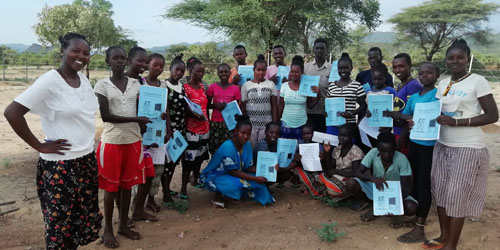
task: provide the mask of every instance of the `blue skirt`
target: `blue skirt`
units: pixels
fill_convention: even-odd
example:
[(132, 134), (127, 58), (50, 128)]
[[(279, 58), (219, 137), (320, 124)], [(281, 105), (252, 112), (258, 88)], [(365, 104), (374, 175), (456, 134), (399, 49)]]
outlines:
[(260, 184), (253, 181), (244, 180), (240, 178), (233, 176), (229, 174), (225, 174), (216, 177), (206, 183), (204, 183), (208, 190), (215, 192), (219, 192), (223, 195), (229, 197), (233, 199), (239, 200), (243, 198), (250, 198), (258, 202), (263, 205), (275, 203), (274, 197), (271, 194), (265, 184)]

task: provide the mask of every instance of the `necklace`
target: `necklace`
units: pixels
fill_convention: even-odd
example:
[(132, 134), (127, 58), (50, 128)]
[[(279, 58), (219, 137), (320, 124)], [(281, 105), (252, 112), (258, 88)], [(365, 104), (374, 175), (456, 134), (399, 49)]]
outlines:
[(70, 85), (70, 87), (79, 98), (82, 102), (83, 102), (85, 95), (85, 93), (83, 87), (82, 85), (81, 87), (81, 82), (79, 77), (78, 79), (80, 84), (79, 84), (80, 86), (79, 86), (82, 90), (82, 92), (81, 96), (76, 89), (72, 86), (71, 85), (71, 81), (64, 72), (62, 68), (60, 68), (60, 72), (63, 74), (63, 78), (66, 82), (67, 80), (68, 85)]
[(450, 77), (450, 81), (443, 94), (443, 96), (446, 96), (450, 90), (453, 84), (457, 83), (465, 79), (471, 75), (470, 71), (469, 73), (466, 74), (460, 78), (456, 80), (455, 81), (451, 80), (451, 77)]

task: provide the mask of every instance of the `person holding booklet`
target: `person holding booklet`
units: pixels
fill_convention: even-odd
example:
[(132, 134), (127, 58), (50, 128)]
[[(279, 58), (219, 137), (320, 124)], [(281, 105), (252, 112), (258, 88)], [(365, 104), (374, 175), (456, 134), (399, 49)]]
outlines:
[[(98, 108), (98, 101), (94, 94), (89, 80), (80, 72), (90, 60), (90, 46), (85, 36), (77, 33), (67, 33), (59, 39), (62, 62), (59, 68), (50, 70), (39, 77), (35, 82), (8, 105), (4, 112), (4, 116), (17, 135), (36, 151), (40, 152), (36, 170), (36, 186), (44, 221), (45, 231), (44, 235), (46, 249), (75, 249), (79, 246), (86, 245), (98, 239), (101, 227), (102, 215), (99, 209), (98, 188), (98, 165), (94, 151), (94, 142), (96, 125), (95, 114)], [(39, 116), (42, 123), (43, 134), (47, 137), (45, 141), (40, 142), (29, 127), (25, 116), (28, 112)], [(8, 239), (4, 237), (4, 245)]]
[[(280, 93), (279, 110), (279, 115), (281, 122), (281, 137), (289, 139), (301, 139), (302, 127), (307, 123), (307, 115), (306, 104), (308, 108), (313, 107), (320, 99), (319, 95), (316, 97), (307, 97), (299, 95), (298, 92), (302, 75), (304, 70), (304, 62), (301, 56), (296, 55), (292, 60), (292, 62), (289, 76), (290, 80), (282, 84)], [(313, 92), (318, 93), (319, 91), (319, 87), (315, 86), (312, 88)]]
[[(345, 98), (345, 112), (341, 112), (341, 116), (345, 118), (347, 123), (357, 123), (357, 116), (364, 113), (367, 107), (365, 99), (366, 99), (366, 95), (361, 83), (360, 83), (355, 80), (351, 79), (351, 73), (353, 68), (352, 61), (348, 53), (343, 53), (337, 63), (338, 73), (340, 76), (340, 80), (329, 83), (327, 98)], [(334, 126), (328, 126), (326, 133), (334, 135), (338, 135), (338, 127)], [(356, 108), (356, 104), (358, 104), (359, 108)]]
[(483, 139), (483, 134), (480, 126), (498, 122), (498, 110), (488, 81), (482, 76), (468, 72), (471, 56), (470, 49), (464, 39), (454, 41), (446, 51), (446, 65), (452, 76), (439, 81), (436, 96), (442, 103), (442, 115), (436, 119), (441, 126), (440, 137), (435, 145), (433, 154), (431, 176), (431, 185), (432, 193), (435, 198), (441, 233), (439, 237), (429, 242), (424, 242), (424, 247), (441, 247), (446, 250), (456, 249), (464, 223), (466, 217), (479, 217), (486, 197), (486, 187), (490, 156)]
[(217, 150), (200, 176), (200, 182), (209, 190), (216, 193), (212, 203), (216, 208), (226, 208), (225, 197), (238, 200), (244, 198), (250, 198), (258, 202), (263, 205), (271, 204), (276, 202), (265, 184), (268, 180), (263, 177), (255, 176), (255, 167), (252, 154), (252, 148), (249, 142), (252, 131), (252, 125), (247, 115), (237, 116), (237, 123), (233, 133), (233, 138), (223, 143), (221, 147)]
[(242, 45), (238, 45), (234, 47), (233, 52), (233, 58), (235, 59), (236, 63), (235, 67), (231, 69), (230, 75), (228, 81), (231, 84), (233, 84), (239, 87), (241, 87), (237, 84), (240, 82), (240, 75), (238, 74), (238, 70), (239, 66), (246, 66), (246, 58), (248, 54), (247, 55), (246, 48)]
[[(377, 138), (377, 147), (369, 151), (363, 159), (360, 166), (355, 173), (354, 178), (350, 178), (347, 182), (347, 190), (352, 194), (359, 197), (365, 197), (373, 201), (373, 186), (382, 192), (387, 185), (386, 181), (400, 181), (400, 183), (403, 201), (404, 215), (409, 216), (415, 215), (419, 203), (410, 195), (412, 184), (412, 173), (410, 164), (405, 155), (397, 151), (395, 137), (391, 132), (381, 132)], [(375, 219), (372, 207), (359, 217), (366, 223)], [(404, 225), (400, 216), (395, 216), (391, 218), (390, 228), (400, 228)]]
[(184, 154), (184, 161), (183, 165), (181, 190), (179, 198), (184, 200), (188, 200), (187, 189), (187, 185), (191, 171), (193, 174), (192, 186), (201, 187), (198, 183), (201, 165), (203, 161), (209, 158), (207, 145), (210, 135), (208, 113), (207, 109), (208, 101), (205, 91), (205, 87), (202, 83), (202, 79), (205, 71), (203, 63), (195, 57), (188, 61), (188, 69), (190, 69), (190, 81), (184, 84), (185, 95), (194, 103), (200, 105), (203, 115), (200, 115), (192, 111), (186, 113), (186, 126), (187, 130), (186, 135), (188, 146)]
[(112, 222), (115, 197), (119, 210), (119, 234), (136, 241), (142, 237), (139, 233), (129, 228), (128, 215), (130, 204), (132, 186), (143, 183), (142, 177), (144, 169), (142, 144), (141, 128), (151, 121), (146, 117), (137, 117), (137, 98), (139, 93), (140, 83), (135, 79), (127, 77), (124, 72), (127, 59), (124, 48), (113, 46), (106, 50), (106, 61), (110, 66), (112, 73), (111, 77), (97, 81), (94, 90), (99, 102), (101, 116), (104, 123), (104, 128), (96, 154), (99, 166), (99, 188), (105, 190), (104, 199), (104, 208), (105, 226), (102, 238), (104, 245), (109, 248), (115, 248), (119, 246), (113, 232)]
[(228, 82), (230, 71), (230, 66), (224, 63), (217, 66), (217, 74), (220, 80), (210, 85), (207, 91), (208, 104), (208, 108), (213, 110), (210, 123), (210, 128), (209, 151), (212, 156), (220, 146), (224, 142), (232, 137), (231, 133), (227, 127), (221, 112), (226, 106), (227, 103), (235, 100), (239, 102), (241, 98), (241, 93), (239, 87)]
[[(286, 66), (285, 60), (286, 54), (286, 53), (285, 49), (283, 45), (274, 45), (272, 49), (272, 56), (275, 60), (275, 64), (271, 65), (268, 66), (266, 72), (265, 79), (273, 81), (276, 84), (278, 80), (278, 74), (277, 76), (279, 66)], [(286, 82), (288, 77), (285, 77), (282, 81), (282, 82)]]
[(265, 127), (268, 122), (273, 121), (277, 121), (277, 112), (278, 110), (276, 102), (276, 89), (274, 83), (264, 78), (267, 69), (267, 65), (263, 55), (259, 55), (257, 60), (254, 63), (254, 79), (246, 82), (241, 89), (241, 109), (242, 113), (248, 115), (252, 124), (252, 135), (250, 140), (253, 147), (255, 147), (259, 141), (265, 138)]
[[(167, 111), (169, 119), (168, 125), (172, 135), (175, 131), (179, 131), (180, 134), (185, 137), (186, 133), (185, 123), (186, 105), (184, 100), (185, 92), (183, 86), (179, 81), (184, 76), (186, 64), (182, 60), (183, 54), (181, 53), (172, 60), (169, 67), (170, 73), (169, 78), (165, 81), (168, 93), (167, 94)], [(176, 165), (183, 161), (182, 156), (174, 163), (171, 159), (167, 159), (164, 171), (161, 177), (161, 182), (163, 194), (162, 205), (169, 208), (174, 206), (172, 196), (178, 197), (179, 193), (171, 190), (170, 185), (175, 169)]]

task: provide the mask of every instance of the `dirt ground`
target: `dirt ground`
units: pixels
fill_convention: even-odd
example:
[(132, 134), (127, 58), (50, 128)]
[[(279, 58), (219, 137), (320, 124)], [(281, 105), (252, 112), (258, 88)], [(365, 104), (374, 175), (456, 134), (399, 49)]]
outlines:
[[(274, 205), (263, 207), (253, 202), (247, 202), (231, 205), (228, 210), (213, 209), (210, 202), (214, 194), (201, 190), (189, 189), (189, 210), (184, 214), (180, 214), (176, 211), (164, 209), (156, 214), (159, 218), (159, 222), (136, 222), (136, 228), (144, 237), (138, 241), (133, 241), (117, 236), (122, 249), (421, 249), (420, 244), (407, 245), (397, 242), (396, 238), (409, 229), (390, 229), (388, 218), (379, 218), (372, 222), (366, 223), (360, 221), (359, 214), (346, 208), (333, 208), (300, 193), (288, 184), (284, 189), (271, 188), (274, 192), (277, 201)], [(15, 200), (16, 204), (0, 207), (0, 212), (15, 208), (21, 210), (0, 217), (0, 249), (44, 249), (43, 222), (38, 199), (36, 195), (35, 174), (38, 154), (14, 134), (2, 114), (0, 118), (0, 132), (4, 142), (0, 146), (0, 202)], [(498, 191), (500, 187), (500, 137), (500, 126), (495, 124), (484, 127), (486, 142), (491, 154), (491, 158), (487, 200), (481, 217), (466, 220), (460, 243), (459, 249), (500, 249), (500, 195)], [(13, 98), (26, 88), (26, 84), (0, 82), (0, 110), (3, 111)], [(320, 240), (315, 231), (322, 224), (336, 222), (339, 231), (346, 233), (335, 242), (328, 243)], [(437, 217), (433, 205), (426, 228), (428, 238), (438, 236), (439, 232)], [(28, 113), (27, 118), (34, 134), (41, 139), (43, 135), (38, 117)], [(176, 171), (173, 183), (173, 190), (180, 190), (180, 171)], [(500, 101), (500, 88), (497, 83), (491, 83), (495, 92), (496, 100)], [(81, 249), (105, 249), (101, 244), (93, 243)], [(98, 119), (98, 128), (102, 127), (102, 122)]]

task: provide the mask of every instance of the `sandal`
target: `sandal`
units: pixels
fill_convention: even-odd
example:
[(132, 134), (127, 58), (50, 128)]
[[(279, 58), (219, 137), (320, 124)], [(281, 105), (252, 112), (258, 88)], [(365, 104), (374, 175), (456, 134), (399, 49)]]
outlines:
[(415, 243), (424, 242), (425, 240), (425, 238), (417, 238), (409, 233), (405, 233), (397, 238), (398, 241), (402, 243), (411, 244)]
[(178, 198), (179, 194), (179, 192), (174, 191), (170, 191), (170, 196), (176, 198)]
[(282, 189), (286, 186), (282, 183), (279, 183), (276, 187), (280, 189)]
[(204, 185), (200, 184), (196, 184), (198, 185), (193, 186), (194, 188), (199, 189), (204, 189)]
[(440, 240), (441, 239), (437, 238), (435, 239), (434, 239), (426, 241), (422, 244), (422, 248), (427, 249), (440, 249), (444, 247), (445, 245), (444, 243), (440, 242)]
[(214, 208), (221, 209), (225, 209), (225, 204), (224, 202), (220, 202), (213, 200), (212, 201), (212, 206), (213, 204)]
[(181, 200), (186, 200), (187, 201), (189, 197), (188, 196), (188, 195), (179, 194), (178, 198)]
[(177, 207), (175, 205), (177, 204), (174, 202), (163, 202), (163, 200), (161, 203), (165, 208), (169, 208), (172, 209)]

